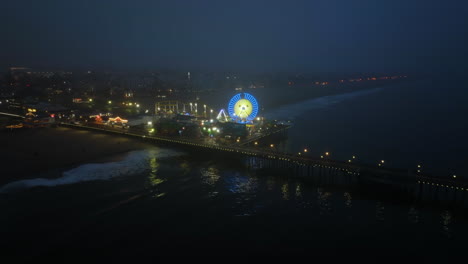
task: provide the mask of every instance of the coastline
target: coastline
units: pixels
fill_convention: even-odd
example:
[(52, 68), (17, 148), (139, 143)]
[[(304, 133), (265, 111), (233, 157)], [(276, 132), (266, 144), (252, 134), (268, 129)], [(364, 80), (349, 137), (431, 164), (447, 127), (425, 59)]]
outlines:
[(230, 98), (235, 94), (241, 92), (245, 92), (250, 93), (255, 96), (259, 103), (261, 109), (260, 114), (261, 115), (283, 106), (308, 100), (322, 97), (342, 94), (359, 91), (375, 89), (376, 88), (385, 87), (404, 82), (410, 82), (415, 79), (405, 79), (390, 81), (386, 80), (384, 81), (380, 80), (360, 83), (334, 84), (324, 86), (318, 85), (304, 85), (300, 86), (277, 85), (266, 88), (248, 89), (244, 89), (243, 91), (219, 90), (211, 94), (208, 94), (202, 97), (201, 101), (217, 109), (226, 108)]
[(134, 139), (114, 135), (98, 134), (83, 130), (75, 130), (68, 128), (59, 127), (53, 128), (25, 129), (11, 132), (9, 131), (1, 131), (0, 142), (2, 149), (0, 153), (0, 157), (2, 168), (2, 175), (0, 178), (0, 186), (2, 186), (16, 180), (24, 180), (33, 178), (44, 177), (46, 173), (49, 178), (60, 177), (61, 171), (86, 163), (100, 163), (120, 160), (130, 151), (154, 147), (154, 145)]

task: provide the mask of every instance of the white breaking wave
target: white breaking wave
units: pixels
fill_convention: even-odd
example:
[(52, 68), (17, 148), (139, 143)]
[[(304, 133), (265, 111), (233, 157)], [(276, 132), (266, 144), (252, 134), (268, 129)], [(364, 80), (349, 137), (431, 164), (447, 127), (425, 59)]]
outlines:
[(148, 162), (150, 158), (163, 158), (183, 155), (182, 153), (166, 149), (151, 149), (149, 150), (132, 151), (122, 161), (103, 163), (95, 163), (85, 164), (67, 171), (63, 172), (62, 177), (54, 179), (37, 178), (35, 179), (22, 180), (9, 183), (0, 188), (0, 193), (7, 193), (40, 186), (44, 187), (48, 187), (71, 184), (88, 181), (109, 180), (113, 178), (131, 175), (140, 173), (148, 169)]
[(336, 95), (327, 96), (316, 98), (311, 99), (296, 103), (283, 106), (273, 111), (266, 113), (265, 117), (269, 119), (275, 119), (279, 120), (290, 119), (294, 119), (298, 116), (307, 111), (315, 109), (323, 109), (335, 104), (339, 103), (343, 101), (366, 95), (371, 94), (382, 91), (384, 88), (380, 87), (375, 89), (365, 90), (359, 91)]

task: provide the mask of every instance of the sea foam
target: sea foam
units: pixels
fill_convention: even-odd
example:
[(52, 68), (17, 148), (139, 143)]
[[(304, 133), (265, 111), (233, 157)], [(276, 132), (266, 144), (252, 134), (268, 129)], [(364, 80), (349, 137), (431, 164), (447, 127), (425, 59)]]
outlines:
[(367, 95), (379, 92), (385, 88), (380, 87), (373, 89), (358, 91), (347, 93), (316, 98), (311, 99), (295, 103), (282, 106), (275, 110), (266, 113), (265, 117), (269, 119), (286, 120), (290, 120), (294, 119), (301, 114), (310, 110), (317, 109), (324, 109), (329, 107), (335, 104), (358, 97)]
[(148, 150), (142, 150), (129, 152), (127, 156), (123, 160), (114, 162), (102, 163), (93, 163), (85, 164), (69, 170), (62, 173), (62, 177), (53, 179), (39, 178), (17, 181), (9, 183), (0, 188), (0, 193), (8, 193), (22, 190), (34, 187), (49, 187), (72, 184), (81, 182), (109, 180), (114, 178), (132, 175), (140, 173), (148, 169), (148, 162), (150, 158), (162, 158), (178, 156), (182, 155), (182, 153), (167, 149), (152, 149)]

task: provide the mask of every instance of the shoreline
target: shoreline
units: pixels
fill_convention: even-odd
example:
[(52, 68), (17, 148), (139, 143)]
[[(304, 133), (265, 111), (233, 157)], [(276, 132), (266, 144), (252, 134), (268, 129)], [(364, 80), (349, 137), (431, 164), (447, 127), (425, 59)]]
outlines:
[(242, 91), (219, 90), (212, 94), (207, 95), (200, 101), (214, 107), (217, 111), (222, 108), (227, 109), (227, 105), (231, 97), (235, 94), (242, 92), (250, 93), (255, 96), (258, 101), (260, 106), (260, 110), (259, 114), (262, 115), (275, 109), (291, 104), (322, 97), (338, 95), (347, 93), (374, 89), (381, 87), (385, 87), (406, 82), (414, 81), (415, 79), (410, 78), (391, 81), (376, 81), (360, 83), (346, 84), (335, 84), (323, 86), (314, 85), (294, 86), (273, 86), (268, 88), (246, 89)]
[(19, 180), (24, 180), (47, 176), (49, 176), (44, 178), (55, 178), (64, 171), (88, 163), (103, 163), (121, 160), (125, 157), (125, 154), (131, 151), (144, 149), (154, 147), (154, 145), (137, 140), (121, 136), (101, 134), (94, 134), (88, 131), (77, 130), (61, 127), (55, 128), (44, 128), (16, 131), (3, 131), (0, 137), (0, 143), (2, 146), (2, 151), (0, 155), (3, 172), (0, 178), (0, 186)]

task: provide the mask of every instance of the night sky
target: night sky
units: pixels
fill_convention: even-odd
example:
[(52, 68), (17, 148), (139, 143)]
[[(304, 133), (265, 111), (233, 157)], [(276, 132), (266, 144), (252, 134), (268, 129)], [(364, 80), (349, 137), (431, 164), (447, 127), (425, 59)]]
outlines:
[(120, 0), (104, 1), (38, 1), (34, 0), (18, 1), (2, 1), (0, 20), (0, 67), (19, 66), (59, 68), (134, 70), (160, 68), (191, 70), (258, 71), (376, 72), (394, 71), (423, 72), (460, 70), (466, 64), (468, 41), (468, 4), (461, 0), (427, 0), (423, 1), (401, 0), (384, 1), (370, 0), (316, 0), (294, 1), (259, 0), (238, 1), (179, 0), (163, 1), (148, 0), (124, 1)]

